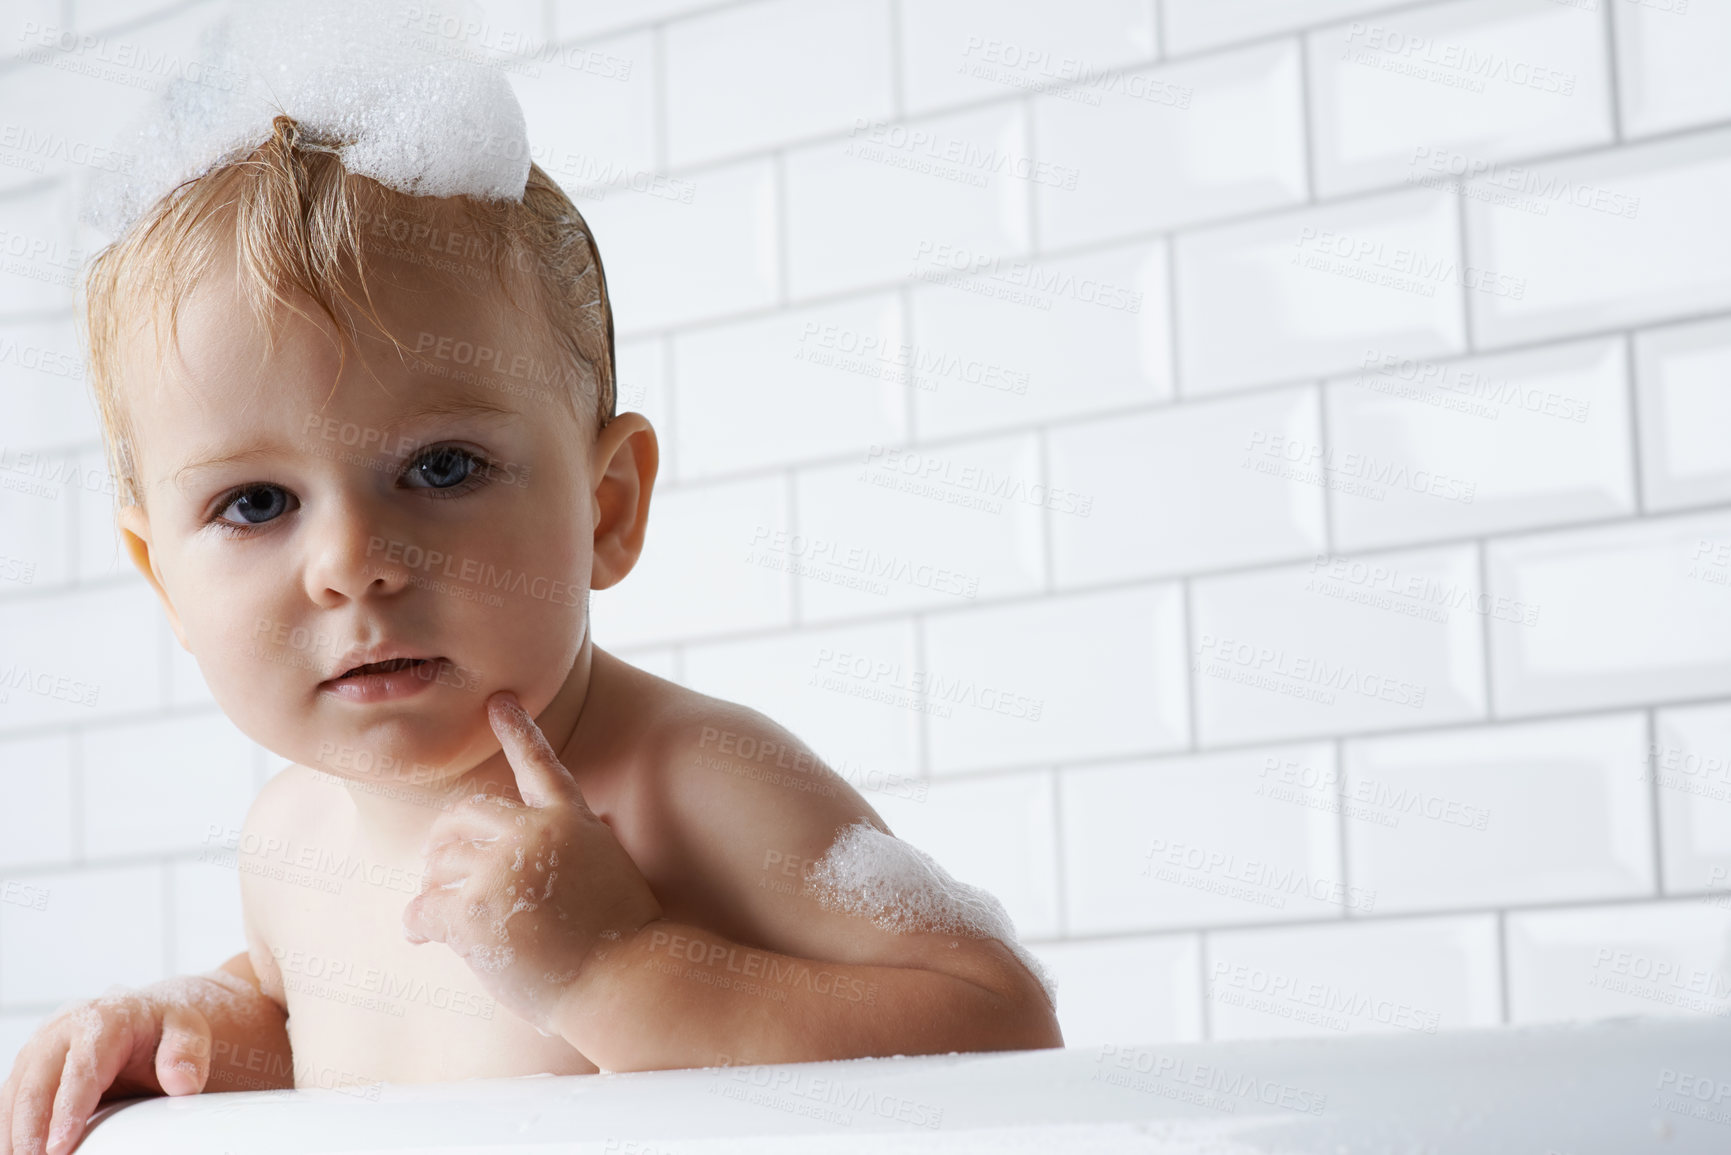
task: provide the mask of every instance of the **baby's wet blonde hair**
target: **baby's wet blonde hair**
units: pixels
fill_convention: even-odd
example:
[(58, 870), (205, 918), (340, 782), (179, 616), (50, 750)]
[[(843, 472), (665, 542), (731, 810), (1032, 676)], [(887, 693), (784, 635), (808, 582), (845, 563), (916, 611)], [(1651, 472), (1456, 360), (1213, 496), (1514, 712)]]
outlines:
[(337, 153), (338, 141), (316, 138), (288, 115), (277, 115), (269, 139), (245, 156), (176, 186), (90, 261), (83, 280), (83, 315), (89, 370), (119, 505), (142, 505), (131, 423), (120, 390), (122, 343), (139, 309), (149, 308), (160, 352), (164, 305), (170, 334), (177, 338), (178, 308), (220, 252), (224, 230), (231, 230), (237, 278), (250, 309), (268, 334), (265, 358), (275, 347), (281, 308), (306, 317), (296, 298), (308, 298), (343, 336), (343, 362), (355, 340), (357, 314), (407, 356), (424, 359), (388, 331), (372, 303), (368, 252), (389, 251), (424, 265), (430, 282), (449, 277), (472, 285), (477, 276), (491, 276), (509, 302), (522, 311), (514, 287), (526, 286), (531, 299), (527, 311), (539, 320), (560, 363), (535, 365), (544, 385), (565, 394), (574, 415), (599, 429), (613, 416), (616, 400), (613, 317), (601, 258), (587, 223), (560, 186), (532, 162), (522, 202), (409, 196), (347, 171)]

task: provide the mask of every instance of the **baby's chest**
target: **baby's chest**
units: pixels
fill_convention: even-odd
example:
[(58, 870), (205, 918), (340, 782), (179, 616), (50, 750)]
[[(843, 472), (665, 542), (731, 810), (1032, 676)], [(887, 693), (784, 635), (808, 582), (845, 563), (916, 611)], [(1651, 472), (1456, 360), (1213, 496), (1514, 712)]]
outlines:
[(333, 896), (303, 905), (286, 919), (285, 932), (273, 949), (284, 986), (297, 1086), (342, 1087), (379, 1080), (410, 1083), (542, 1073), (571, 1074), (594, 1072), (597, 1068), (562, 1039), (545, 1037), (493, 998), (465, 963), (441, 942), (411, 944), (402, 938), (401, 909), (413, 894), (402, 895)]

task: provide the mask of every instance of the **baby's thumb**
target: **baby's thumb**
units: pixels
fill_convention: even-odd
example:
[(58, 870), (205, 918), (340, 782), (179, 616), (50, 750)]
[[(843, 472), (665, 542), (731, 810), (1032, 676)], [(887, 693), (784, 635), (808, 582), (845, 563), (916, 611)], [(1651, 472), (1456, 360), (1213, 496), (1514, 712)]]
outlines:
[(171, 1004), (164, 1010), (162, 1036), (157, 1050), (155, 1070), (158, 1082), (165, 1094), (172, 1096), (202, 1093), (208, 1080), (212, 1045), (211, 1031), (208, 1022), (201, 1012), (190, 1006)]

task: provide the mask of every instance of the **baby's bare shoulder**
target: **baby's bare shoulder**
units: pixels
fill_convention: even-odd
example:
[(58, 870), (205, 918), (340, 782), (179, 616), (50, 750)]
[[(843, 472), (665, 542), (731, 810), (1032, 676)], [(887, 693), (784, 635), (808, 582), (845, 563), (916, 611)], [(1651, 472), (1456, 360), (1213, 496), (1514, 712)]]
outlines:
[(681, 688), (660, 702), (643, 734), (630, 808), (647, 861), (638, 860), (656, 891), (674, 899), (668, 916), (698, 921), (716, 931), (772, 949), (815, 957), (833, 952), (840, 938), (854, 937), (856, 921), (822, 910), (802, 890), (805, 870), (823, 857), (844, 827), (863, 821), (887, 833), (889, 828), (860, 794), (797, 735), (757, 709)]

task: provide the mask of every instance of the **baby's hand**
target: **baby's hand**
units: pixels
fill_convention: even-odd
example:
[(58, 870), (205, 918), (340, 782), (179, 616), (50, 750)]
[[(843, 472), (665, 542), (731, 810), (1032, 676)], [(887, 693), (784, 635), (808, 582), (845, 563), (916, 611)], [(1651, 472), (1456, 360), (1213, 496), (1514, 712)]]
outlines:
[(127, 993), (75, 1003), (43, 1025), (17, 1055), (10, 1077), (0, 1089), (0, 1155), (59, 1155), (72, 1149), (103, 1095), (110, 1087), (125, 1093), (184, 1095), (202, 1092), (208, 1079), (212, 1031), (203, 1014), (194, 1008)]
[(489, 719), (513, 768), (524, 805), (493, 795), (476, 795), (437, 818), (424, 845), (428, 855), (421, 893), (406, 905), (403, 920), (410, 942), (443, 941), (464, 959), (490, 994), (545, 1033), (553, 1033), (553, 1011), (599, 944), (624, 938), (663, 915), (660, 904), (608, 825), (591, 812), (578, 787), (529, 714), (510, 693), (498, 693), (488, 701)]

